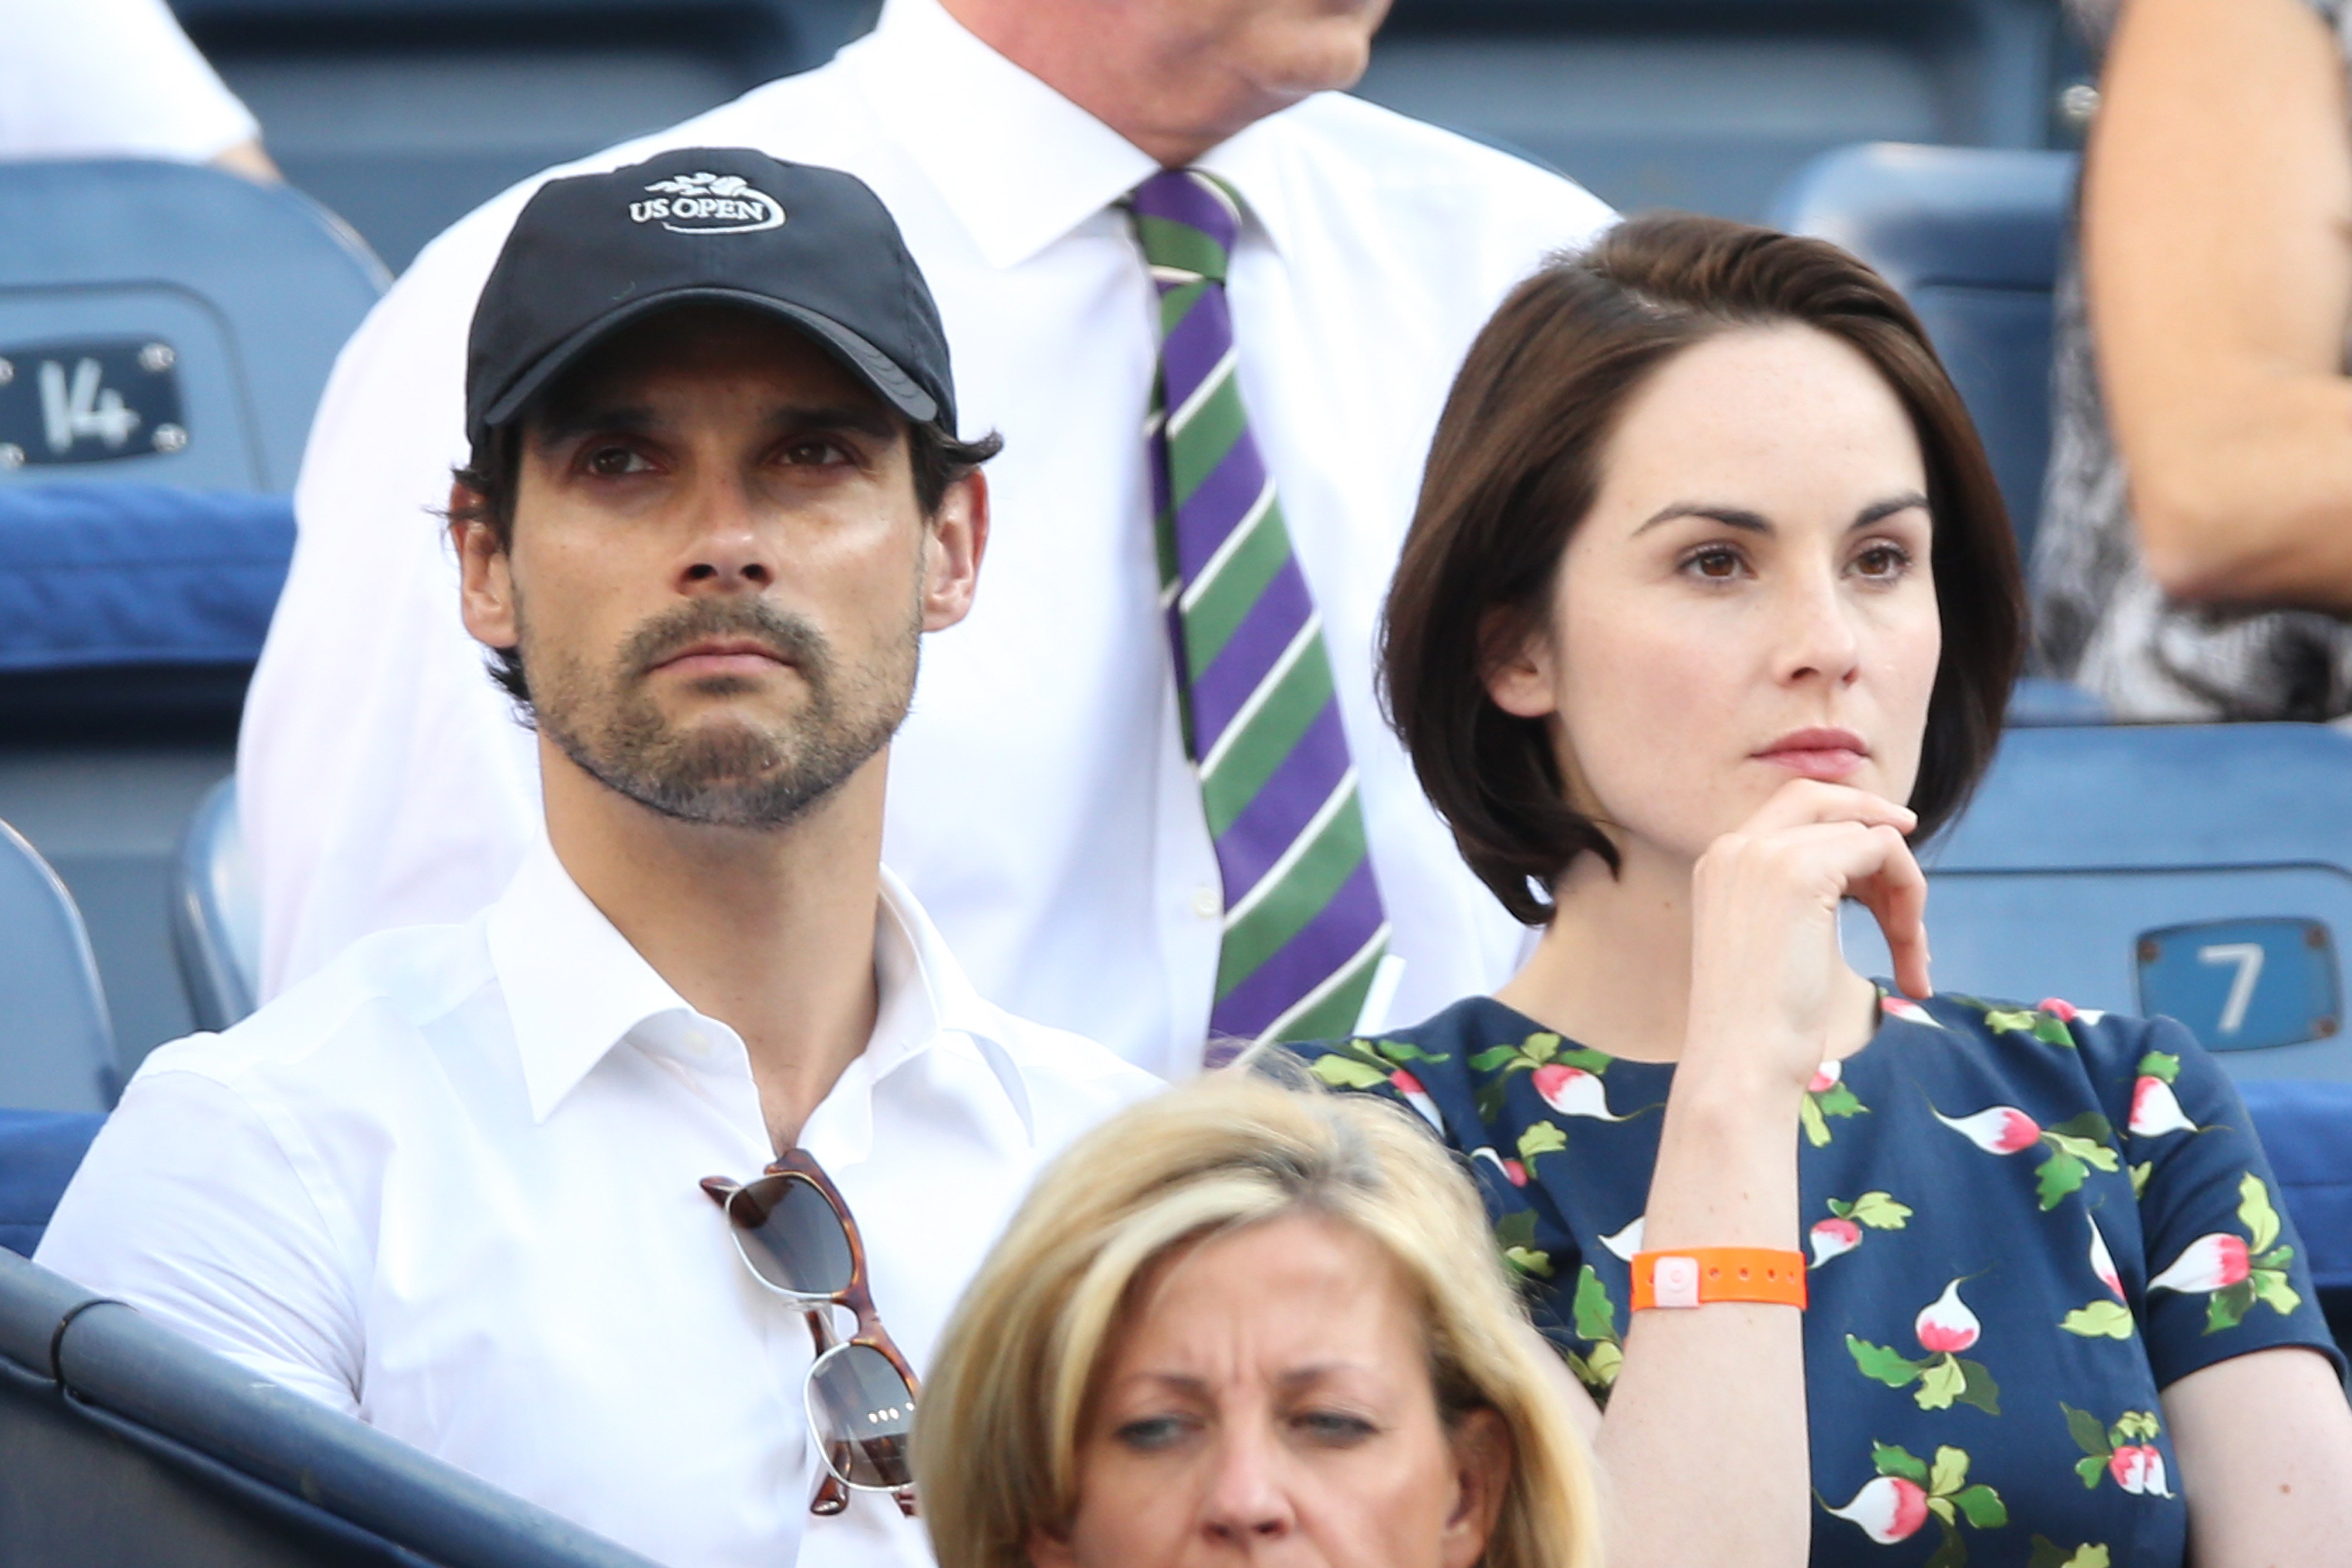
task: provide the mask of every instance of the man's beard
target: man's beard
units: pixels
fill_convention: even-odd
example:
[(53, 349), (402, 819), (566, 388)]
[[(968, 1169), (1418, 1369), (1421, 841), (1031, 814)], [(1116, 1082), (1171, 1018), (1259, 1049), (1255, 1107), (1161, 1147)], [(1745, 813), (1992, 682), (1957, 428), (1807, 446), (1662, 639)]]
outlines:
[[(598, 679), (578, 661), (541, 650), (530, 665), (537, 726), (579, 767), (609, 788), (667, 817), (706, 826), (771, 829), (787, 826), (832, 794), (890, 740), (909, 710), (919, 650), (919, 606), (914, 606), (904, 637), (884, 647), (871, 663), (842, 670), (824, 636), (806, 620), (756, 599), (710, 598), (693, 601), (653, 618), (633, 635), (614, 663), (618, 677)], [(808, 693), (805, 710), (793, 721), (772, 727), (729, 720), (685, 732), (674, 728), (646, 686), (652, 668), (696, 641), (719, 637), (753, 639), (794, 667)], [(752, 681), (719, 675), (692, 684), (705, 695), (719, 696), (752, 689)]]

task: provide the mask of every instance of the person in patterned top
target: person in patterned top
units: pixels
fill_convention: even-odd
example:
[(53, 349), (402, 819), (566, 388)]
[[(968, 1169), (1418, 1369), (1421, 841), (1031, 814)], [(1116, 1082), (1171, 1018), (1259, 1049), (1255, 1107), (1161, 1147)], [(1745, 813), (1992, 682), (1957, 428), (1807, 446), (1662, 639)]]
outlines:
[[(1395, 1034), (1297, 1048), (1327, 1085), (1402, 1099), (1467, 1159), (1603, 1468), (1610, 1563), (2110, 1568), (2340, 1561), (2352, 1536), (2352, 1416), (2304, 1258), (2264, 1157), (2225, 1075), (2177, 1024), (1933, 993), (1918, 844), (1959, 809), (1990, 755), (2024, 636), (2017, 552), (1976, 435), (1913, 314), (1882, 279), (1835, 247), (1706, 217), (1636, 218), (1525, 282), (1486, 327), (1452, 390), (1389, 606), (1383, 659), (1393, 721), (1472, 868), (1541, 939), (1510, 984)], [(1802, 1244), (1811, 1303), (1633, 1311), (1629, 1262), (1639, 1250)], [(1836, 923), (1846, 898), (1874, 914), (1894, 958), (1894, 990), (1844, 964)]]

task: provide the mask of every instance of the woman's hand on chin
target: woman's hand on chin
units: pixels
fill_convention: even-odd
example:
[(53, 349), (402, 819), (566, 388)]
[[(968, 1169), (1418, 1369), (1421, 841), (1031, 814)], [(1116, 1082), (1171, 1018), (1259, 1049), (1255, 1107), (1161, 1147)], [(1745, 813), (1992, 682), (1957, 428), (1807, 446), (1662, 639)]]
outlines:
[(1860, 789), (1811, 779), (1793, 779), (1782, 786), (1743, 826), (1717, 839), (1698, 859), (1693, 874), (1692, 994), (1683, 1072), (1731, 1077), (1743, 1088), (1794, 1098), (1812, 1079), (1830, 1046), (1832, 1024), (1853, 983), (1837, 941), (1841, 900), (1854, 897), (1872, 910), (1886, 937), (1899, 986), (1916, 997), (1930, 993), (1925, 921), (1926, 879), (1904, 837), (1916, 823), (1912, 811)]

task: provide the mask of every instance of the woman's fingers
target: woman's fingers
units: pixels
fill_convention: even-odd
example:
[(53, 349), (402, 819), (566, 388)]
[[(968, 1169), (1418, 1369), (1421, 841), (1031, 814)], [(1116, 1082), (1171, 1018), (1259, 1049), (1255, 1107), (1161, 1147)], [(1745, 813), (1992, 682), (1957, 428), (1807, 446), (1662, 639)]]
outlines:
[(1927, 888), (1926, 877), (1901, 835), (1888, 826), (1870, 830), (1880, 856), (1878, 868), (1868, 876), (1849, 885), (1849, 892), (1872, 910), (1887, 942), (1898, 987), (1913, 998), (1923, 999), (1931, 994), (1930, 957), (1924, 921)]
[(1906, 807), (1861, 789), (1809, 779), (1795, 779), (1781, 786), (1739, 830), (1752, 836), (1819, 823), (1854, 822), (1868, 826), (1886, 825), (1906, 835), (1916, 826), (1916, 816)]

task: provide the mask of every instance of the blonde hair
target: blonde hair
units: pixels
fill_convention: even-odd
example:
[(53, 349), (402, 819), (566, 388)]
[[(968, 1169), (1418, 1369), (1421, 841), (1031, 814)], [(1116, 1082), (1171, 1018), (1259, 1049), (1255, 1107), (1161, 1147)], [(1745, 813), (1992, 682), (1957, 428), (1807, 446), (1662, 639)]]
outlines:
[(1076, 1458), (1089, 1398), (1136, 1281), (1171, 1251), (1205, 1237), (1304, 1212), (1349, 1225), (1379, 1246), (1422, 1300), (1434, 1392), (1448, 1421), (1473, 1408), (1493, 1409), (1510, 1433), (1513, 1468), (1484, 1561), (1487, 1568), (1592, 1568), (1596, 1518), (1582, 1445), (1557, 1402), (1472, 1182), (1408, 1111), (1368, 1097), (1286, 1088), (1241, 1071), (1207, 1076), (1129, 1109), (1075, 1143), (1045, 1171), (958, 1304), (924, 1385), (912, 1440), (919, 1490), (940, 1568), (1026, 1568), (1033, 1531), (1065, 1529), (1076, 1505)]

